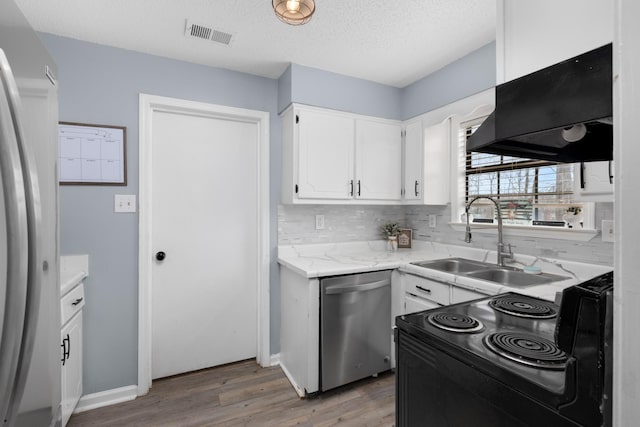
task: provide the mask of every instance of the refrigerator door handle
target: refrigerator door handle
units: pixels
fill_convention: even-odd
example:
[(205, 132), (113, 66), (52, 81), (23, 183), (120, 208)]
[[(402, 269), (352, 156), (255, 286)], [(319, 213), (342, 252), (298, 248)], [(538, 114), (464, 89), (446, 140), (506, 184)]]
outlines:
[(11, 77), (11, 71), (3, 51), (0, 48), (0, 168), (6, 223), (7, 256), (6, 293), (0, 348), (0, 397), (0, 419), (12, 421), (9, 415), (10, 407), (17, 406), (14, 390), (18, 373), (22, 365), (19, 361), (25, 319), (28, 276), (28, 214), (22, 165), (11, 107), (10, 90), (7, 84), (8, 76)]
[(25, 387), (35, 340), (40, 301), (41, 279), (41, 264), (39, 249), (39, 236), (41, 225), (41, 208), (39, 184), (34, 158), (26, 141), (21, 120), (21, 112), (20, 94), (9, 63), (4, 53), (0, 51), (0, 78), (5, 89), (15, 135), (17, 142), (22, 171), (26, 210), (27, 234), (27, 256), (21, 259), (27, 259), (26, 304), (16, 376), (13, 383), (13, 398), (9, 403), (5, 419), (11, 420), (16, 416)]

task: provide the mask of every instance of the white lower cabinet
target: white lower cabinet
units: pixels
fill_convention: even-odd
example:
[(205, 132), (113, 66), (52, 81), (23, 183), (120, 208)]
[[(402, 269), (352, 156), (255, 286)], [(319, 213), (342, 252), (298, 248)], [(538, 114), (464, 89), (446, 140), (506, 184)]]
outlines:
[(405, 274), (405, 292), (421, 298), (427, 299), (441, 305), (446, 305), (450, 304), (450, 284), (445, 282), (438, 281), (410, 274)]
[(70, 320), (62, 330), (61, 337), (63, 344), (62, 389), (62, 404), (63, 426), (67, 423), (82, 394), (82, 312), (80, 311)]
[(460, 287), (452, 283), (423, 277), (407, 273), (400, 273), (404, 291), (403, 314), (407, 314), (411, 313), (472, 300), (487, 297), (488, 295), (472, 290)]
[(401, 273), (401, 278), (404, 291), (403, 314), (407, 314), (428, 309), (435, 308), (450, 304), (450, 284), (407, 273)]
[(61, 313), (62, 317), (61, 340), (61, 356), (62, 372), (61, 377), (62, 399), (62, 426), (66, 425), (82, 394), (83, 350), (83, 331), (82, 322), (83, 318), (82, 309), (84, 305), (84, 287), (82, 282), (61, 298)]
[(463, 288), (456, 286), (452, 286), (451, 300), (451, 304), (454, 304), (473, 300), (487, 297), (487, 295), (482, 293)]
[(407, 314), (431, 309), (441, 307), (441, 305), (427, 299), (423, 298), (407, 293), (405, 297), (405, 314)]

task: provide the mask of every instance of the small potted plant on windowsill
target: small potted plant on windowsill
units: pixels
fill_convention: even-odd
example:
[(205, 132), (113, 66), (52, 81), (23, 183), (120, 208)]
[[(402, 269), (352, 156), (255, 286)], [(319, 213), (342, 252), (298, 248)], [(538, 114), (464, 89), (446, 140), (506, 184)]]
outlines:
[(578, 206), (569, 206), (563, 215), (563, 219), (567, 224), (568, 228), (577, 228), (577, 226), (582, 224), (583, 218), (582, 211), (582, 207)]
[(400, 227), (398, 223), (388, 223), (382, 226), (382, 233), (387, 237), (389, 250), (393, 251), (397, 251), (397, 237), (400, 232)]

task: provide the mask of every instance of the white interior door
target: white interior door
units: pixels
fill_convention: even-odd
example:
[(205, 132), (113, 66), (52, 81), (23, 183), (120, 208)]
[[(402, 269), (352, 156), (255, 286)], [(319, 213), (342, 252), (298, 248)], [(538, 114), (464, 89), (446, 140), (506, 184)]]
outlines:
[(155, 111), (153, 115), (151, 133), (152, 182), (151, 197), (152, 218), (151, 225), (151, 246), (155, 257), (159, 251), (167, 254), (163, 261), (155, 260), (151, 270), (152, 378), (158, 378), (254, 357), (257, 351), (256, 325), (259, 242), (257, 194), (258, 190), (259, 131), (256, 123), (181, 113)]

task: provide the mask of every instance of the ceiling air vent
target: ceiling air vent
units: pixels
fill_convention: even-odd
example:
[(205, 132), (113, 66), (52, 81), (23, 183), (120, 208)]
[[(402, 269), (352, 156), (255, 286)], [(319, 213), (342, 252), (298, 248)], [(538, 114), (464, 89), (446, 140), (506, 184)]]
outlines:
[(211, 26), (201, 24), (197, 24), (187, 19), (185, 31), (185, 36), (198, 39), (211, 41), (229, 46), (233, 39), (233, 34), (219, 29), (215, 29)]

